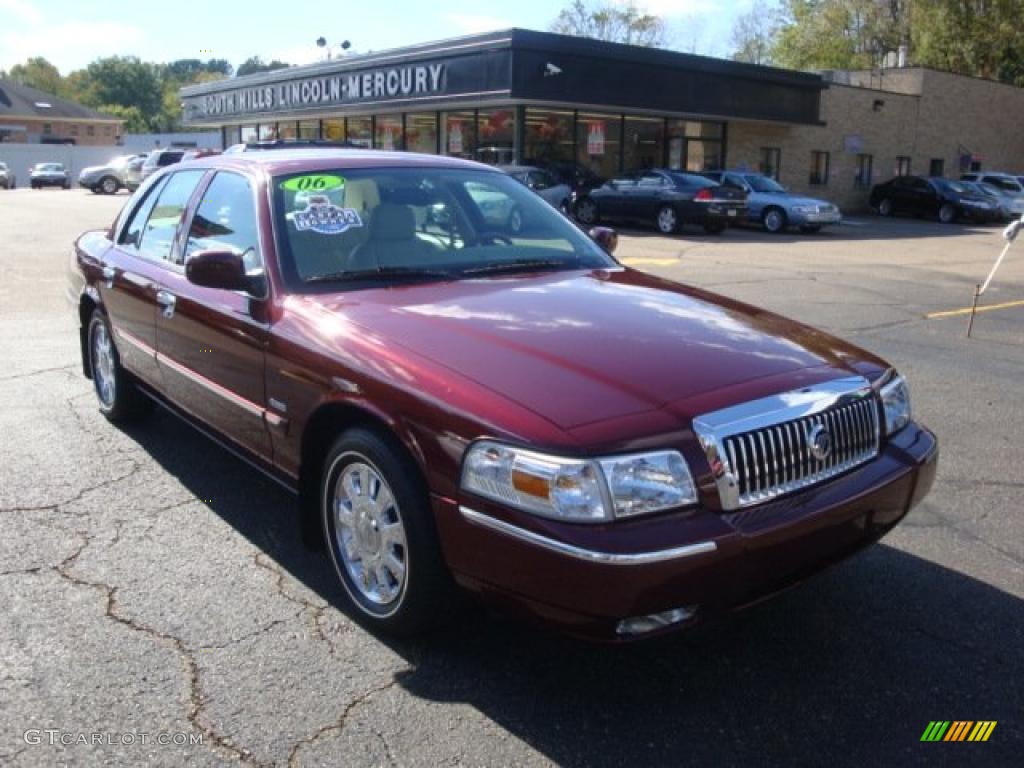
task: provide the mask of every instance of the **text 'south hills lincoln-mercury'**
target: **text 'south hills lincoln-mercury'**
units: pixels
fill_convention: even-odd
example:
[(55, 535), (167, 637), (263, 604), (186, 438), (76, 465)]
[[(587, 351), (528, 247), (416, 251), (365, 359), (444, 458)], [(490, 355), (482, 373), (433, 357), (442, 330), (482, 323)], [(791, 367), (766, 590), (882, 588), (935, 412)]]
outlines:
[(445, 616), (459, 587), (580, 636), (610, 640), (648, 637), (756, 601), (874, 542), (896, 524), (932, 486), (938, 453), (935, 436), (912, 420), (907, 383), (887, 362), (829, 335), (757, 308), (625, 268), (611, 256), (615, 233), (599, 228), (587, 235), (525, 186), (500, 171), (452, 158), (354, 150), (314, 149), (240, 153), (168, 166), (143, 183), (111, 226), (78, 238), (70, 265), (70, 295), (80, 319), (82, 359), (103, 413), (113, 422), (142, 415), (155, 400), (193, 423), (296, 493), (305, 537), (325, 546), (354, 615), (378, 630), (413, 633)]

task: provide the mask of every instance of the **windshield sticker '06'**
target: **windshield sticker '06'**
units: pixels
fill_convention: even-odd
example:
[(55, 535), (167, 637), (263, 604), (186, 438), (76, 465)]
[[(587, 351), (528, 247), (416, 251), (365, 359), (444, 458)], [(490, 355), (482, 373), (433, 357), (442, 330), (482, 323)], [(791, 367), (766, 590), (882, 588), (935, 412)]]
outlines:
[(329, 199), (324, 196), (317, 195), (310, 197), (306, 209), (294, 213), (294, 221), (297, 231), (309, 231), (331, 235), (340, 234), (352, 228), (362, 227), (363, 223), (357, 211), (349, 208), (341, 208), (330, 203)]
[(288, 179), (280, 184), (281, 189), (294, 192), (319, 192), (343, 188), (346, 180), (341, 176), (313, 174), (315, 175), (305, 175)]

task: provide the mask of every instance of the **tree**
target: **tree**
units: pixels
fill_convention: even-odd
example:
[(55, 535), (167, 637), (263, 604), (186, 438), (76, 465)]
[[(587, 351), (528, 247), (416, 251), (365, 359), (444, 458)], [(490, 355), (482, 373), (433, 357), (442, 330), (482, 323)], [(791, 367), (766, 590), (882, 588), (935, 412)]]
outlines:
[(63, 79), (58, 69), (46, 59), (42, 57), (34, 57), (29, 59), (23, 64), (15, 64), (7, 74), (9, 78), (23, 84), (54, 95), (63, 95)]
[(921, 3), (913, 3), (910, 14), (911, 54), (915, 63), (964, 74), (993, 78), (1024, 86), (1024, 21), (1019, 0), (931, 0), (926, 7)]
[(146, 133), (150, 131), (151, 127), (149, 122), (137, 107), (126, 107), (119, 104), (100, 105), (97, 109), (101, 113), (124, 120), (123, 132), (128, 133)]
[(894, 51), (905, 41), (908, 24), (907, 0), (788, 0), (784, 8), (782, 22), (771, 51), (771, 57), (780, 65), (796, 69), (862, 69), (880, 65), (887, 53)]
[(275, 59), (268, 63), (264, 62), (260, 56), (252, 56), (236, 68), (236, 76), (243, 76), (256, 73), (266, 72), (289, 67), (289, 64)]
[(154, 121), (162, 105), (162, 85), (156, 65), (142, 62), (136, 57), (114, 56), (95, 60), (86, 67), (83, 79), (83, 102), (90, 106), (115, 105), (137, 108), (145, 120)]
[(562, 10), (550, 27), (553, 32), (602, 40), (651, 47), (664, 46), (666, 35), (666, 27), (663, 18), (643, 12), (633, 0), (602, 5), (588, 4), (580, 0), (575, 0)]
[(733, 49), (732, 58), (737, 61), (755, 64), (769, 64), (773, 63), (772, 50), (779, 27), (778, 9), (766, 0), (757, 0), (751, 9), (737, 17), (733, 26), (731, 38)]

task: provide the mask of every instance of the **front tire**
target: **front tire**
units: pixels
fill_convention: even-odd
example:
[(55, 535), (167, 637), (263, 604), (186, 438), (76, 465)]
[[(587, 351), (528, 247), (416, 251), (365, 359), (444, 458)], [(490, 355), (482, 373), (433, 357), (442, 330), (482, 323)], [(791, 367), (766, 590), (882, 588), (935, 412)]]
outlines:
[(98, 188), (105, 194), (111, 195), (116, 194), (120, 186), (117, 180), (114, 177), (108, 176), (102, 179)]
[(762, 216), (762, 223), (765, 230), (770, 233), (775, 234), (780, 234), (786, 229), (787, 223), (786, 213), (780, 208), (773, 207), (765, 210)]
[(576, 205), (576, 217), (580, 223), (589, 226), (595, 225), (599, 222), (600, 217), (597, 205), (590, 198), (585, 198)]
[(153, 407), (151, 401), (142, 394), (121, 365), (108, 320), (98, 308), (92, 314), (88, 329), (88, 349), (90, 370), (100, 412), (111, 422), (126, 422), (144, 415)]
[(321, 479), (320, 512), (324, 537), (337, 576), (360, 621), (369, 627), (397, 635), (409, 635), (423, 632), (444, 616), (452, 602), (450, 598), (451, 580), (441, 554), (428, 492), (413, 461), (395, 440), (367, 428), (353, 428), (343, 433), (328, 452)]
[(956, 209), (952, 204), (946, 203), (941, 206), (938, 212), (938, 218), (940, 222), (946, 224), (953, 223), (956, 218)]
[(879, 215), (886, 217), (892, 216), (894, 212), (894, 207), (892, 201), (888, 198), (884, 198), (879, 202), (878, 209)]

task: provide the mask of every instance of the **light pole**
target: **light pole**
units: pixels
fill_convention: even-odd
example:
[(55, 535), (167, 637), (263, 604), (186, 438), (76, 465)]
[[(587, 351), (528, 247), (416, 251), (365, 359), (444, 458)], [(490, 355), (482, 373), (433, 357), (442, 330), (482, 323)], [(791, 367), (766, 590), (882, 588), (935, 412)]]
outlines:
[[(332, 59), (331, 48), (325, 37), (321, 36), (317, 38), (316, 43), (317, 47), (326, 49), (326, 56), (327, 60)], [(349, 40), (343, 40), (338, 46), (342, 51), (342, 55), (352, 46)]]

